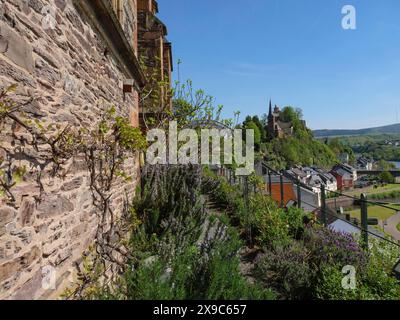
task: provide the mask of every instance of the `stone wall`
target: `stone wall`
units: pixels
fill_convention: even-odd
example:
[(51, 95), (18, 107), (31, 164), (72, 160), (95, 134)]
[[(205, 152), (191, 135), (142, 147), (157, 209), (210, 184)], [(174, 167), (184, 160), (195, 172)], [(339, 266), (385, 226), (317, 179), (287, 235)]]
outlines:
[[(130, 77), (113, 53), (108, 43), (101, 35), (95, 22), (89, 19), (72, 1), (56, 0), (0, 0), (0, 89), (17, 82), (18, 88), (13, 99), (36, 98), (24, 109), (29, 116), (51, 123), (90, 127), (99, 120), (99, 115), (112, 105), (116, 106), (119, 113), (131, 119), (137, 125), (138, 111), (138, 92), (123, 94), (123, 81)], [(76, 157), (63, 167), (64, 178), (54, 178), (44, 172), (42, 179), (43, 187), (42, 196), (36, 179), (39, 168), (33, 157), (26, 157), (30, 150), (24, 150), (24, 157), (19, 153), (10, 136), (10, 132), (0, 132), (1, 145), (11, 152), (11, 161), (27, 167), (28, 171), (25, 178), (12, 189), (16, 199), (12, 203), (0, 196), (0, 299), (32, 299), (55, 298), (72, 280), (74, 262), (79, 262), (83, 253), (93, 241), (98, 220), (92, 202), (88, 175), (82, 160)], [(137, 180), (127, 185), (122, 183), (115, 185), (114, 204), (117, 209), (122, 206), (125, 192), (132, 194)], [(42, 284), (42, 280), (49, 267), (56, 269), (56, 289), (46, 289)], [(138, 177), (138, 161), (132, 158), (129, 164), (131, 173)], [(137, 31), (132, 27), (124, 26), (130, 36)], [(13, 127), (14, 133), (18, 134), (18, 130)], [(136, 17), (130, 17), (136, 22)]]

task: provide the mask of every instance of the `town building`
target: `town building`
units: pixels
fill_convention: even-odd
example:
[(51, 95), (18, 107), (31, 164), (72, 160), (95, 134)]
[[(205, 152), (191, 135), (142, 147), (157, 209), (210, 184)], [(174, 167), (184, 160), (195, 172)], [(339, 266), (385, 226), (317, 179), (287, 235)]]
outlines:
[(334, 166), (330, 173), (336, 178), (337, 182), (337, 188), (340, 190), (346, 190), (354, 188), (355, 184), (357, 180), (357, 170), (349, 165), (341, 164)]
[(299, 199), (299, 190), (300, 192), (300, 198), (301, 207), (304, 211), (309, 212), (316, 212), (321, 205), (321, 195), (320, 191), (316, 192), (311, 188), (301, 184), (299, 189), (297, 181), (287, 176), (283, 176), (282, 181), (280, 176), (276, 174), (272, 174), (270, 175), (265, 175), (263, 176), (266, 187), (266, 194), (268, 194), (278, 203), (282, 203), (283, 207), (297, 206)]
[(308, 178), (309, 180), (310, 174), (306, 172), (305, 172), (301, 166), (297, 166), (285, 171), (285, 174), (288, 176), (292, 177), (294, 180), (299, 181), (304, 184), (307, 184)]
[[(18, 87), (13, 95), (16, 103), (34, 99), (23, 108), (24, 113), (33, 120), (45, 121), (61, 128), (68, 126), (79, 128), (91, 128), (101, 120), (101, 116), (114, 105), (117, 116), (125, 118), (135, 127), (139, 127), (139, 116), (144, 89), (149, 85), (148, 75), (140, 62), (142, 56), (146, 66), (150, 66), (161, 81), (169, 80), (172, 64), (171, 45), (165, 40), (166, 28), (156, 16), (157, 10), (157, 1), (132, 0), (66, 1), (56, 0), (12, 1), (0, 0), (0, 89), (16, 83)], [(1, 145), (0, 158), (27, 168), (27, 173), (25, 178), (13, 188), (14, 202), (7, 201), (0, 197), (0, 299), (37, 299), (56, 298), (69, 285), (76, 265), (82, 262), (82, 254), (93, 244), (100, 221), (94, 203), (90, 182), (90, 176), (83, 159), (75, 158), (62, 166), (63, 176), (55, 177), (45, 165), (41, 167), (35, 158), (38, 151), (22, 143), (24, 137), (21, 128), (11, 128), (6, 125), (0, 131)], [(122, 212), (127, 198), (132, 197), (140, 179), (140, 165), (138, 157), (127, 159), (126, 168), (131, 180), (113, 183), (111, 205), (117, 219)], [(42, 287), (43, 268), (49, 266), (55, 270), (57, 279), (55, 288)], [(15, 138), (12, 142), (10, 136), (11, 129)], [(160, 57), (161, 64), (155, 63)], [(161, 103), (160, 108), (168, 107)]]
[(334, 192), (338, 190), (337, 181), (337, 180), (334, 175), (321, 169), (316, 169), (317, 172), (320, 178), (322, 183), (325, 187), (325, 190), (329, 192)]
[(362, 156), (357, 158), (356, 167), (357, 169), (371, 171), (373, 168), (374, 162), (372, 159), (365, 157)]
[(310, 167), (305, 167), (297, 166), (289, 170), (286, 170), (284, 174), (289, 177), (306, 185), (312, 188), (315, 193), (319, 193), (323, 185), (326, 191), (337, 191), (337, 182), (335, 177), (330, 173), (318, 168)]

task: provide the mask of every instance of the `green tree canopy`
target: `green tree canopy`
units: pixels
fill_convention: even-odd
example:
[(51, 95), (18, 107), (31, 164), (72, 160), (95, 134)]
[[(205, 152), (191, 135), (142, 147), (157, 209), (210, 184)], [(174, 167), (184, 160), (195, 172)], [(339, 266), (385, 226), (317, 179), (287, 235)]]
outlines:
[(388, 162), (384, 160), (380, 160), (377, 162), (377, 166), (378, 170), (381, 170), (388, 171), (392, 169), (394, 169), (397, 167), (392, 163)]
[[(259, 128), (252, 120), (250, 121), (245, 123), (243, 127), (245, 128), (243, 129), (249, 129), (254, 130), (254, 138), (255, 150), (258, 151), (260, 150), (261, 142), (261, 133)], [(245, 135), (245, 131), (243, 134)]]
[(390, 183), (394, 183), (395, 181), (395, 180), (393, 176), (390, 172), (386, 171), (385, 171), (381, 173), (379, 177), (382, 182)]

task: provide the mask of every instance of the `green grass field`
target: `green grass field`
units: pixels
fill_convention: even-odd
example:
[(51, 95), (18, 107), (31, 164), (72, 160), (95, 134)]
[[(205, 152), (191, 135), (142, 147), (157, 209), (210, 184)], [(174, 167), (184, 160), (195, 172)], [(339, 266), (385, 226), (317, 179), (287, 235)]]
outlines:
[(365, 195), (376, 194), (385, 193), (387, 192), (400, 190), (400, 184), (388, 184), (388, 185), (381, 187), (375, 188), (372, 186), (366, 188), (360, 189), (356, 189), (349, 191), (344, 192), (344, 194), (359, 197), (363, 193), (367, 194)]
[(397, 228), (400, 232), (400, 222), (397, 226)]
[[(386, 220), (397, 213), (396, 211), (386, 208), (378, 206), (368, 206), (368, 217), (371, 218), (377, 218), (382, 221)], [(361, 211), (358, 207), (357, 209), (349, 211), (346, 211), (346, 213), (350, 213), (351, 217), (361, 219)], [(388, 206), (398, 209), (400, 212), (400, 205), (390, 205)]]

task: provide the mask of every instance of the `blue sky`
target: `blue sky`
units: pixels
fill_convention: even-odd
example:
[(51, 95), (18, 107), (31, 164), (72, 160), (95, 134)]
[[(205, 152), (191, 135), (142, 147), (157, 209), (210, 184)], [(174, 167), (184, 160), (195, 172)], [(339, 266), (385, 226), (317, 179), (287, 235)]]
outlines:
[[(181, 58), (180, 74), (181, 80), (191, 78), (196, 88), (201, 88), (216, 98), (216, 104), (224, 104), (224, 114), (230, 118), (235, 110), (240, 110), (243, 117), (248, 114), (262, 114), (266, 112), (269, 99), (280, 106), (289, 105), (303, 109), (305, 118), (312, 129), (338, 128), (359, 128), (397, 123), (396, 109), (400, 117), (400, 0), (394, 0), (179, 0), (158, 0), (160, 12), (159, 16), (167, 25), (169, 32), (168, 38), (173, 44), (174, 62)], [(343, 5), (352, 4), (357, 10), (357, 30), (344, 30), (341, 25)], [(179, 73), (175, 65), (174, 78)]]

